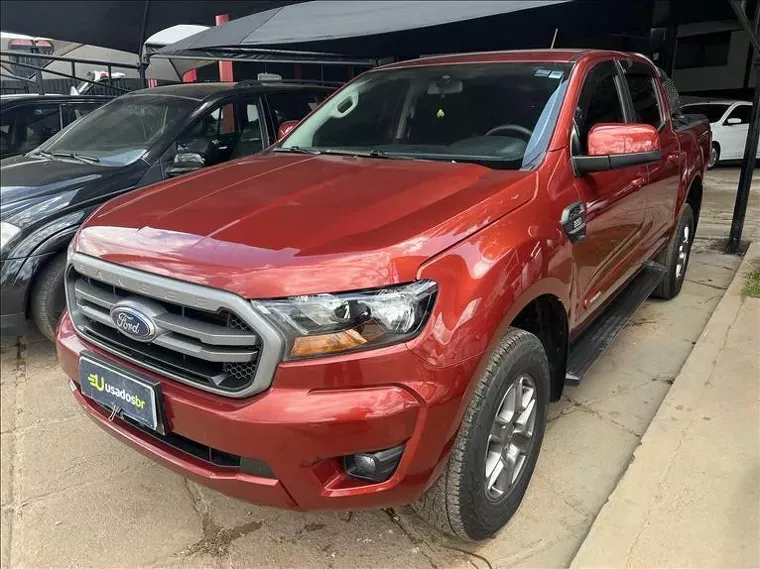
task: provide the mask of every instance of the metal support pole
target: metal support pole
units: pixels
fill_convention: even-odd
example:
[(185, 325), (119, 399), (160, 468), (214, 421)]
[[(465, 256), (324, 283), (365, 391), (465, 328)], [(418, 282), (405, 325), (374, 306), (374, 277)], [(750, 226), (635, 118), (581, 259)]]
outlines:
[(143, 16), (140, 33), (140, 43), (138, 48), (139, 60), (139, 64), (138, 72), (143, 88), (148, 88), (147, 74), (146, 73), (148, 64), (146, 62), (144, 56), (144, 47), (146, 38), (146, 34), (149, 12), (150, 3), (149, 0), (145, 0), (144, 7)]
[(38, 90), (38, 91), (40, 95), (45, 95), (45, 91), (44, 84), (42, 68), (37, 68), (36, 75)]
[(754, 91), (752, 110), (740, 175), (728, 243), (726, 252), (734, 254), (739, 252), (752, 178), (755, 166), (757, 149), (760, 136), (760, 42), (757, 37), (760, 32), (760, 7), (755, 9), (754, 26), (750, 28), (750, 23), (738, 2), (732, 1), (731, 4), (743, 28), (750, 38), (750, 41), (755, 48), (756, 83)]
[(108, 86), (111, 87), (112, 87), (112, 66), (110, 65), (107, 66), (108, 82)]

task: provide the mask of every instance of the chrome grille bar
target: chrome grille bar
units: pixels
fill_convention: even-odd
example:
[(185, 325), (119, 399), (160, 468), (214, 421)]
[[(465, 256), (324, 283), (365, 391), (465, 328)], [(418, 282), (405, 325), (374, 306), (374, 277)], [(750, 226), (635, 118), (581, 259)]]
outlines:
[[(283, 341), (275, 329), (254, 310), (250, 302), (232, 293), (189, 283), (113, 264), (75, 252), (70, 258), (66, 276), (67, 300), (72, 319), (79, 334), (102, 348), (154, 371), (160, 370), (166, 376), (208, 391), (232, 397), (245, 397), (261, 392), (270, 385), (283, 348)], [(136, 341), (124, 335), (111, 319), (111, 308), (131, 303), (142, 308), (150, 307), (150, 317), (157, 329), (157, 334), (149, 341)]]

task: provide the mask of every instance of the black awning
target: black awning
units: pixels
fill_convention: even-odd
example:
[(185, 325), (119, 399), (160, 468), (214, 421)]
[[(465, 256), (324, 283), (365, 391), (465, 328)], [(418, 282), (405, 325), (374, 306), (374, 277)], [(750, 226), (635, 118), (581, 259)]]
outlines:
[[(516, 37), (523, 46), (528, 41), (544, 47), (549, 47), (555, 27), (562, 27), (565, 12), (551, 9), (574, 3), (569, 0), (472, 0), (465, 2), (401, 1), (359, 1), (315, 0), (254, 14), (208, 30), (166, 47), (158, 52), (161, 56), (183, 55), (189, 56), (196, 52), (210, 53), (215, 50), (228, 56), (231, 52), (256, 53), (266, 49), (325, 52), (362, 57), (402, 56), (424, 53), (493, 48), (502, 48)], [(486, 20), (495, 27), (484, 29), (481, 24)]]
[(0, 5), (0, 25), (4, 31), (93, 45), (115, 49), (137, 54), (141, 48), (140, 36), (146, 1), (148, 5), (148, 16), (144, 39), (161, 30), (177, 24), (196, 24), (213, 25), (215, 15), (229, 14), (230, 18), (237, 18), (295, 3), (286, 1), (219, 0), (207, 1), (139, 0), (1, 0)]

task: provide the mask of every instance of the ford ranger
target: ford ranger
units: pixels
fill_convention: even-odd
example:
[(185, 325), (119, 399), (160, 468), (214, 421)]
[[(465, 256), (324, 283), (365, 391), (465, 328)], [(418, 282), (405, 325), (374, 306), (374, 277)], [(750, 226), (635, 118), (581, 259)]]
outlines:
[(550, 50), (436, 56), (393, 64), (364, 73), (327, 100), (264, 154), (242, 158), (115, 198), (100, 208), (82, 227), (69, 248), (65, 278), (68, 309), (56, 330), (58, 355), (76, 400), (104, 430), (179, 473), (227, 494), (256, 503), (300, 510), (376, 508), (411, 503), (424, 518), (450, 533), (472, 541), (495, 534), (516, 511), (532, 477), (545, 431), (549, 401), (558, 399), (565, 384), (575, 384), (647, 296), (670, 299), (681, 290), (701, 206), (703, 176), (711, 140), (707, 122), (680, 117), (676, 124), (656, 68), (644, 56), (610, 51)]

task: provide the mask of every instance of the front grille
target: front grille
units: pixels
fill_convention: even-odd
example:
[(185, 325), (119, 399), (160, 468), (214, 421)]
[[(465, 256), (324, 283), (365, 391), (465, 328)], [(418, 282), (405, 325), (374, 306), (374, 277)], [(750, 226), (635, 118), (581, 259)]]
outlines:
[[(69, 309), (78, 333), (99, 347), (162, 375), (212, 392), (239, 397), (262, 391), (271, 381), (272, 357), (265, 361), (266, 375), (260, 373), (262, 353), (265, 349), (262, 337), (249, 322), (256, 319), (250, 304), (230, 293), (145, 274), (148, 281), (161, 281), (162, 287), (142, 286), (139, 280), (121, 278), (115, 273), (123, 272), (140, 277), (143, 273), (76, 254), (76, 260), (67, 269), (66, 284)], [(150, 316), (156, 328), (156, 335), (148, 342), (135, 339), (120, 331), (111, 319), (110, 312), (116, 303), (120, 306), (127, 304)], [(228, 294), (231, 300), (226, 303), (213, 301), (218, 297), (225, 299)], [(241, 308), (251, 312), (245, 315), (237, 313)], [(187, 294), (185, 289), (206, 295)], [(115, 272), (104, 272), (101, 265)]]

